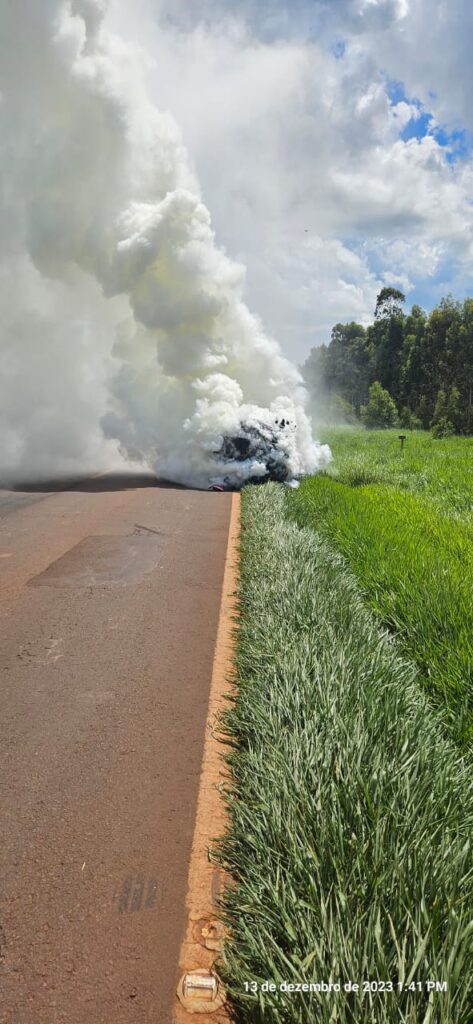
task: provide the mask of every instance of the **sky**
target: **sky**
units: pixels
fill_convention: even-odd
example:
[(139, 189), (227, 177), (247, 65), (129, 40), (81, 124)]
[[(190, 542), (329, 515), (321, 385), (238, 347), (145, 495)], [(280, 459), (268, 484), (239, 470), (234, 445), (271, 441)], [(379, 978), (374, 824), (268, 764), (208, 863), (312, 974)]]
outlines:
[(356, 0), (137, 0), (133, 5), (111, 0), (106, 22), (142, 50), (142, 66), (153, 101), (176, 118), (210, 213), (218, 244), (246, 267), (245, 298), (290, 358), (302, 363), (312, 345), (328, 342), (333, 324), (354, 319), (366, 324), (372, 319), (377, 293), (386, 284), (403, 289), (409, 306), (416, 302), (428, 310), (450, 291), (459, 300), (473, 293), (473, 129), (471, 40), (473, 27), (473, 8), (468, 0)]

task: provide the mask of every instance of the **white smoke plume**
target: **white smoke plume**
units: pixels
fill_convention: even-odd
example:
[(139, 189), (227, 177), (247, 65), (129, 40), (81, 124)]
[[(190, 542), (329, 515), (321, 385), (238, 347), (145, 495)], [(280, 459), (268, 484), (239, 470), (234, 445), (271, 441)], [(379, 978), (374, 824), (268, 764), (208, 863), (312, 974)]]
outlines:
[(2, 139), (0, 162), (3, 216), (0, 256), (0, 297), (4, 314), (0, 360), (0, 424), (3, 439), (0, 466), (2, 474), (38, 474), (109, 465), (118, 448), (126, 459), (143, 461), (161, 476), (202, 488), (213, 482), (231, 486), (270, 475), (287, 480), (317, 470), (330, 460), (329, 449), (312, 441), (300, 375), (243, 303), (244, 270), (216, 246), (210, 220), (176, 124), (168, 114), (159, 112), (147, 98), (142, 55), (106, 30), (106, 0), (7, 0), (0, 15), (0, 111)]

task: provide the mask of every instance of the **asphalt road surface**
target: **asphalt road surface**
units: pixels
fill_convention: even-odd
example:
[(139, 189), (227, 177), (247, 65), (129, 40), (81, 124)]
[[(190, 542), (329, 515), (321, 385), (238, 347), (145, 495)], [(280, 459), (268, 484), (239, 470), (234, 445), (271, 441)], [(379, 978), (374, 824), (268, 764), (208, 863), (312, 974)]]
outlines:
[(0, 901), (0, 1022), (8, 1024), (172, 1024), (171, 1009), (178, 977), (179, 947), (185, 930), (185, 899), (231, 502), (230, 495), (190, 491), (157, 483), (149, 477), (108, 476), (69, 486), (49, 483), (37, 488), (0, 492), (0, 776), (1, 798)]

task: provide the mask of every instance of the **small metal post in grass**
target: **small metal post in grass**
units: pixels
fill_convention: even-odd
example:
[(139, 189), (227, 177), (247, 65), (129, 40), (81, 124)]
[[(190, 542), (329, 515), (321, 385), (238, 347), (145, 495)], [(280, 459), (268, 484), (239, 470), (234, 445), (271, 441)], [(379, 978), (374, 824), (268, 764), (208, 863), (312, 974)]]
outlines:
[(401, 451), (403, 450), (405, 439), (406, 441), (406, 435), (398, 435), (401, 445)]

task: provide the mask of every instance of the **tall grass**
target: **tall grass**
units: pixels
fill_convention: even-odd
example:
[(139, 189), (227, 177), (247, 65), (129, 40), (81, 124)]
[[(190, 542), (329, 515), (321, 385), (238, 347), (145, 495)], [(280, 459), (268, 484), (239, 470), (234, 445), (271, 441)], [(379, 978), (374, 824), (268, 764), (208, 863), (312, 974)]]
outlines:
[(321, 431), (322, 439), (331, 445), (335, 459), (326, 472), (328, 476), (353, 486), (375, 483), (380, 483), (416, 493), (429, 499), (439, 510), (469, 520), (473, 511), (473, 438), (453, 437), (434, 439), (429, 433), (421, 431), (408, 432), (402, 451), (399, 439), (400, 430), (366, 430), (362, 428), (326, 428)]
[[(470, 1024), (473, 1019), (473, 862), (470, 845), (473, 816), (473, 778), (465, 763), (445, 738), (416, 681), (416, 670), (401, 658), (361, 599), (355, 579), (323, 538), (284, 519), (284, 494), (275, 484), (244, 491), (239, 633), (237, 663), (238, 695), (225, 717), (224, 728), (230, 751), (229, 829), (219, 855), (236, 880), (225, 899), (225, 915), (232, 937), (225, 946), (221, 971), (232, 995), (237, 1020), (248, 1024)], [(394, 993), (262, 993), (262, 982), (340, 982), (392, 982)], [(448, 982), (448, 992), (428, 994), (423, 985), (429, 979)], [(396, 986), (419, 981), (421, 991), (399, 991)]]
[(451, 731), (460, 742), (468, 742), (473, 735), (473, 547), (469, 532), (462, 523), (453, 521), (417, 496), (385, 486), (349, 487), (324, 476), (305, 480), (299, 491), (288, 496), (288, 509), (301, 525), (309, 525), (325, 534), (346, 557), (373, 608), (383, 621), (398, 637), (406, 654), (418, 663), (430, 695), (445, 705)]

